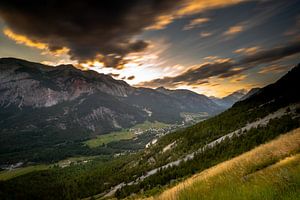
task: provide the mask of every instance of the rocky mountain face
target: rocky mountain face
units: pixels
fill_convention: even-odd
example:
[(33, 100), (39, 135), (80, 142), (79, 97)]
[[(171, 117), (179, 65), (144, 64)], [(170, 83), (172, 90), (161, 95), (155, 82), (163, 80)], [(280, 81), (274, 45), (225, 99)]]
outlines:
[(187, 112), (206, 112), (210, 113), (215, 112), (219, 112), (221, 109), (219, 105), (218, 105), (206, 96), (201, 94), (196, 93), (189, 90), (184, 89), (170, 90), (167, 89), (163, 87), (160, 87), (156, 89), (156, 90), (171, 97), (175, 99), (184, 107), (181, 108)]
[[(55, 67), (47, 66), (40, 64), (12, 58), (1, 58), (0, 63), (0, 130), (2, 150), (8, 151), (4, 146), (17, 139), (27, 145), (29, 141), (33, 140), (32, 145), (50, 143), (59, 143), (66, 140), (80, 140), (98, 134), (103, 134), (111, 131), (133, 126), (146, 120), (155, 120), (170, 123), (179, 122), (182, 120), (180, 116), (180, 112), (206, 112), (210, 114), (214, 114), (221, 111), (221, 108), (204, 96), (185, 90), (172, 91), (168, 90), (163, 91), (146, 88), (136, 88), (132, 87), (125, 82), (113, 79), (111, 76), (100, 74), (93, 71), (82, 71), (70, 65), (62, 65)], [(21, 149), (23, 144), (18, 144)]]
[(139, 121), (145, 120), (145, 113), (131, 105), (124, 105), (118, 98), (126, 97), (134, 89), (126, 83), (122, 81), (117, 81), (109, 76), (90, 71), (83, 72), (69, 65), (55, 67), (51, 67), (15, 59), (0, 59), (0, 108), (1, 118), (0, 125), (2, 129), (13, 130), (18, 131), (22, 130), (41, 129), (48, 127), (59, 130), (77, 128), (81, 127), (86, 130), (96, 131), (100, 133), (111, 129), (129, 126)]

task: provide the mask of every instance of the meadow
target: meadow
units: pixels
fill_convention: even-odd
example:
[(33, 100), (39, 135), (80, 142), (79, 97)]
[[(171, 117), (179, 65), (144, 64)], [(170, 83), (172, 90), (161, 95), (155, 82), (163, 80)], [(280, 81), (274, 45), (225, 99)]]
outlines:
[(113, 142), (117, 142), (117, 141), (134, 139), (137, 135), (137, 133), (140, 133), (151, 128), (154, 129), (164, 128), (170, 125), (164, 123), (158, 122), (157, 121), (153, 122), (145, 121), (144, 123), (138, 124), (131, 128), (123, 129), (119, 131), (112, 132), (108, 134), (100, 135), (95, 138), (85, 141), (84, 144), (91, 148), (95, 148)]
[(49, 168), (49, 165), (32, 165), (34, 166), (30, 166), (19, 168), (14, 169), (10, 170), (5, 170), (0, 172), (0, 181), (3, 181), (11, 179), (16, 177), (19, 176), (29, 173), (37, 171), (45, 170)]
[(161, 194), (154, 197), (148, 198), (148, 200), (197, 200), (206, 199), (210, 200), (219, 199), (247, 200), (262, 199), (266, 200), (270, 199), (299, 199), (300, 193), (300, 129), (298, 128), (270, 142), (260, 146), (250, 151), (232, 159), (224, 162), (195, 175), (172, 188), (167, 190)]

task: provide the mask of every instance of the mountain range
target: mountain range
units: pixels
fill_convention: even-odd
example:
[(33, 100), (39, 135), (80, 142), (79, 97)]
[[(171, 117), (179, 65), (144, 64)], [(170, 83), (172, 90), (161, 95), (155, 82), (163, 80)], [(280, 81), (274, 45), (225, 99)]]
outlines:
[(137, 123), (147, 120), (155, 120), (170, 123), (181, 121), (180, 112), (206, 112), (210, 114), (216, 114), (224, 109), (205, 96), (186, 90), (169, 90), (161, 88), (156, 89), (144, 88), (135, 88), (130, 86), (126, 82), (114, 79), (108, 75), (100, 74), (93, 71), (82, 71), (70, 65), (61, 65), (56, 67), (52, 67), (17, 59), (8, 58), (4, 58), (0, 60), (1, 79), (0, 92), (0, 109), (1, 119), (0, 123), (2, 130), (34, 131), (38, 129), (56, 129), (62, 131), (68, 129), (80, 130), (82, 131), (87, 130), (99, 134), (126, 127), (129, 127)]
[(238, 98), (230, 98), (230, 104), (219, 104), (222, 100), (215, 102), (204, 95), (187, 90), (171, 90), (161, 87), (154, 89), (133, 87), (123, 81), (114, 79), (108, 75), (100, 74), (94, 71), (82, 71), (71, 65), (60, 65), (55, 67), (13, 58), (1, 58), (0, 63), (0, 137), (0, 154), (6, 155), (12, 152), (16, 154), (25, 150), (57, 145), (71, 141), (83, 141), (95, 136), (130, 127), (145, 121), (158, 121), (170, 124), (180, 123), (184, 120), (181, 115), (182, 112), (193, 113), (206, 113), (210, 116), (216, 115), (232, 105)]
[(234, 93), (222, 99), (216, 100), (188, 90), (169, 90), (162, 87), (156, 89), (144, 88), (136, 88), (129, 85), (123, 81), (114, 79), (110, 76), (91, 71), (82, 71), (70, 65), (61, 65), (56, 67), (52, 67), (19, 59), (9, 58), (2, 58), (0, 61), (0, 119), (1, 133), (28, 132), (56, 132), (73, 131), (85, 133), (100, 134), (127, 127), (129, 127), (146, 120), (170, 123), (180, 122), (182, 119), (180, 115), (181, 112), (205, 112), (211, 115), (218, 113), (229, 107), (241, 97), (243, 93), (239, 92)]

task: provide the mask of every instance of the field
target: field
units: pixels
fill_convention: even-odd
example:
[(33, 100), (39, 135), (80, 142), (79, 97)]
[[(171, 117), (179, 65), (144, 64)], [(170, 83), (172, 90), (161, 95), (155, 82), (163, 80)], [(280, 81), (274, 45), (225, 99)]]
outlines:
[(54, 167), (58, 167), (62, 168), (70, 166), (70, 165), (83, 164), (87, 163), (91, 161), (96, 160), (100, 161), (101, 159), (105, 159), (105, 157), (103, 156), (82, 156), (80, 157), (71, 157), (60, 161), (54, 164), (50, 164), (46, 165), (47, 164), (34, 165), (23, 167), (17, 168), (10, 170), (8, 170), (0, 171), (0, 181), (4, 181), (7, 180), (23, 175), (33, 172), (44, 170)]
[(195, 113), (183, 112), (179, 114), (182, 116), (180, 117), (183, 117), (186, 123), (190, 123), (191, 124), (199, 122), (204, 120), (208, 118), (209, 117), (208, 113), (203, 112), (201, 113)]
[(167, 124), (160, 122), (157, 121), (153, 122), (145, 121), (144, 123), (138, 124), (131, 128), (132, 129), (137, 129), (146, 130), (152, 128), (156, 129), (160, 128), (164, 128), (170, 125), (168, 124)]
[(144, 123), (135, 125), (134, 127), (126, 129), (124, 129), (120, 131), (112, 132), (108, 134), (97, 136), (97, 138), (92, 139), (85, 142), (86, 145), (91, 148), (95, 148), (100, 146), (105, 145), (109, 143), (124, 140), (129, 140), (135, 138), (137, 134), (139, 134), (146, 130), (153, 128), (154, 129), (164, 128), (170, 125), (159, 122), (153, 122), (145, 121)]
[(31, 172), (45, 170), (49, 168), (49, 166), (45, 165), (36, 165), (34, 166), (30, 166), (26, 167), (18, 168), (12, 170), (8, 170), (2, 171), (0, 173), (0, 181), (8, 180)]
[(270, 199), (298, 199), (300, 195), (300, 129), (295, 130), (276, 139), (264, 145), (258, 147), (235, 158), (217, 165), (194, 176), (157, 196), (148, 198), (154, 200), (187, 200), (210, 199), (243, 199), (248, 200), (253, 199), (262, 199), (266, 200)]

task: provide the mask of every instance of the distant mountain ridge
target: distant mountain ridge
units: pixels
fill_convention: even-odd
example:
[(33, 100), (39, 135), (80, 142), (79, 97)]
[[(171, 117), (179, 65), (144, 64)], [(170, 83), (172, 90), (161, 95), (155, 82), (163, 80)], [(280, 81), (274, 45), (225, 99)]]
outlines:
[(213, 102), (222, 107), (225, 109), (229, 108), (235, 103), (243, 98), (247, 99), (246, 98), (248, 97), (244, 97), (247, 95), (247, 91), (243, 89), (234, 92), (222, 98), (220, 98), (212, 96), (209, 97)]
[(170, 90), (163, 87), (156, 88), (156, 90), (162, 93), (172, 97), (176, 99), (185, 107), (182, 108), (188, 112), (207, 112), (209, 113), (213, 111), (214, 112), (218, 112), (220, 109), (220, 107), (206, 96), (205, 95), (196, 93), (189, 90), (183, 89)]
[(243, 97), (238, 100), (241, 101), (242, 101), (250, 97), (256, 93), (260, 91), (259, 90), (262, 88), (253, 88), (247, 92)]

